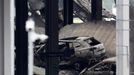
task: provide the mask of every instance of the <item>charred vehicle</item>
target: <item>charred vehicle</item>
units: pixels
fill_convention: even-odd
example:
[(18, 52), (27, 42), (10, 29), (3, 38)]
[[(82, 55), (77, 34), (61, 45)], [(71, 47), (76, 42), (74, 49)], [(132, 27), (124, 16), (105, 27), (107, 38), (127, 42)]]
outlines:
[(73, 48), (74, 50), (74, 55), (77, 57), (89, 57), (94, 56), (95, 57), (99, 57), (103, 55), (105, 55), (105, 50), (104, 45), (93, 37), (71, 37), (69, 38), (60, 39), (59, 41), (59, 45), (60, 47), (60, 43), (65, 44), (66, 44), (66, 47), (68, 44), (69, 48)]
[[(59, 70), (59, 75), (80, 75), (78, 74), (84, 75), (82, 74), (86, 75), (86, 73), (89, 73), (87, 69), (86, 71), (85, 69), (90, 68), (96, 65), (101, 62), (105, 59), (107, 58), (107, 57), (103, 43), (100, 42), (93, 37), (67, 37), (69, 38), (64, 38), (59, 40), (59, 49), (62, 54), (62, 55), (59, 59), (60, 61), (59, 66), (60, 72)], [(45, 56), (46, 58), (45, 49), (46, 51), (45, 44), (46, 43), (42, 43), (36, 42), (35, 45), (34, 58), (35, 56), (34, 63), (35, 65), (41, 67), (45, 67), (46, 65), (46, 61)], [(104, 67), (105, 63), (104, 65), (100, 65), (99, 68), (100, 68)], [(111, 69), (112, 68), (106, 65), (107, 67)], [(102, 70), (100, 69), (99, 69), (100, 71)], [(109, 64), (111, 64), (110, 62)], [(113, 75), (112, 73), (111, 75)]]
[[(60, 70), (61, 68), (61, 72), (64, 70), (69, 70), (67, 71), (71, 70), (74, 71), (74, 70), (76, 71), (72, 73), (77, 73), (75, 72), (79, 73), (85, 68), (88, 66), (91, 67), (93, 65), (97, 64), (97, 63), (102, 61), (103, 59), (107, 58), (106, 54), (105, 49), (102, 43), (97, 40), (93, 37), (71, 37), (69, 38), (60, 39), (59, 42), (59, 46), (61, 51), (64, 47), (64, 50), (67, 50), (62, 52), (65, 52), (63, 57), (61, 57), (61, 61), (59, 65)], [(67, 54), (70, 53), (70, 55)]]

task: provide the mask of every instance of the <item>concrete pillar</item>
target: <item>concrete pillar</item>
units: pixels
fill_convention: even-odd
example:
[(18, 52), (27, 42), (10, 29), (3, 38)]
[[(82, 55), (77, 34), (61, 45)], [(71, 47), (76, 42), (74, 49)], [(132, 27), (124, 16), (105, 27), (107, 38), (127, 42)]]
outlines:
[(116, 35), (116, 45), (117, 53), (116, 51), (117, 55), (117, 74), (115, 75), (128, 75), (130, 74), (129, 71), (130, 66), (128, 65), (130, 64), (129, 61), (129, 0), (116, 0), (117, 12), (117, 16), (116, 20), (117, 18), (116, 27), (116, 32), (117, 30)]
[(14, 54), (15, 56), (14, 49), (14, 25), (15, 25), (14, 21), (15, 15), (15, 11), (14, 0), (3, 0), (4, 2), (4, 29), (3, 27), (4, 31), (4, 44), (3, 42), (4, 46), (4, 75), (14, 75), (15, 68), (14, 70), (15, 67), (14, 64), (15, 64), (14, 61)]

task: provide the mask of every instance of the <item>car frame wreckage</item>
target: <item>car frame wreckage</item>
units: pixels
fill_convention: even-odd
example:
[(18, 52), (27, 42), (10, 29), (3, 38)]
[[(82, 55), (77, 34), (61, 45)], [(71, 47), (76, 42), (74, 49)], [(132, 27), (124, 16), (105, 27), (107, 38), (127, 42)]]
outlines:
[[(91, 74), (98, 75), (107, 75), (107, 74), (111, 75), (115, 75), (115, 57), (113, 58), (109, 58), (106, 53), (105, 48), (103, 44), (93, 37), (67, 37), (69, 38), (64, 38), (59, 40), (59, 49), (62, 54), (63, 55), (59, 58), (60, 62), (58, 66), (59, 66), (59, 75), (93, 75)], [(39, 43), (39, 41), (37, 41), (33, 44), (35, 44), (34, 52), (34, 65), (36, 66), (45, 68), (46, 64), (46, 59), (44, 58), (48, 57), (46, 55), (46, 50), (45, 43)]]

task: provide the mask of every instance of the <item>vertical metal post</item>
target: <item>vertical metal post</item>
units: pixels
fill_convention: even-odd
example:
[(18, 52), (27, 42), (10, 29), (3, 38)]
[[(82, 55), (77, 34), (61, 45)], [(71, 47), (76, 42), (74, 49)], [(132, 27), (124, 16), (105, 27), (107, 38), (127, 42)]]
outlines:
[(26, 31), (25, 26), (26, 24), (25, 23), (27, 19), (28, 15), (28, 13), (27, 0), (15, 0), (16, 10), (16, 17), (15, 21), (16, 23), (15, 38), (16, 55), (15, 59), (17, 60), (15, 62), (16, 66), (16, 70), (15, 75), (28, 75), (28, 35)]
[(34, 61), (34, 44), (33, 44), (35, 40), (32, 39), (36, 37), (35, 35), (34, 37), (34, 33), (35, 25), (34, 20), (32, 18), (28, 18), (28, 20), (26, 22), (26, 29), (28, 33), (28, 75), (33, 75), (33, 71)]
[(73, 0), (64, 0), (64, 25), (71, 24), (73, 23)]
[(129, 61), (130, 63), (129, 56), (129, 47), (130, 49), (129, 44), (129, 30), (130, 32), (129, 27), (129, 0), (116, 0), (117, 12), (117, 16), (116, 20), (117, 18), (116, 25), (116, 43), (117, 47), (116, 45), (117, 53), (116, 51), (117, 55), (117, 74), (115, 75), (130, 75), (130, 74), (129, 67), (130, 69), (129, 63), (130, 65)]
[(59, 61), (58, 52), (59, 52), (58, 47), (58, 0), (46, 0), (46, 28), (45, 26), (46, 30), (46, 35), (48, 35), (48, 39), (47, 43), (46, 47), (47, 46), (46, 52), (47, 56), (46, 58), (47, 60), (46, 75), (58, 75), (58, 65)]
[(6, 12), (4, 14), (4, 26), (3, 24), (4, 28), (4, 44), (3, 42), (4, 46), (4, 75), (14, 75), (15, 67), (15, 66), (14, 60), (15, 62), (14, 58), (15, 59), (14, 55), (15, 57), (14, 44), (14, 32), (15, 22), (14, 24), (15, 18), (15, 4), (14, 6), (15, 2), (14, 0), (4, 0), (4, 11), (2, 12)]
[(91, 3), (91, 12), (92, 10), (91, 15), (91, 19), (94, 20), (102, 20), (102, 0), (92, 0)]

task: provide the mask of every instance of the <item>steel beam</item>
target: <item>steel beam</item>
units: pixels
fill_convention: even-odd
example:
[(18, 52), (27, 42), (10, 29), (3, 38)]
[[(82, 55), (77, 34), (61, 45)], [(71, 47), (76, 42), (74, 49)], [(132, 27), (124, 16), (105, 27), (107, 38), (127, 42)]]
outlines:
[(91, 20), (102, 20), (102, 0), (92, 0), (91, 3)]
[(46, 35), (48, 35), (47, 47), (46, 46), (47, 50), (46, 48), (46, 52), (47, 58), (46, 56), (47, 61), (46, 74), (47, 75), (58, 75), (58, 67), (59, 61), (59, 57), (58, 53), (59, 55), (58, 44), (58, 0), (46, 0), (46, 28), (45, 26), (46, 30), (45, 28), (46, 32)]
[(15, 36), (15, 40), (16, 54), (16, 61), (15, 59), (16, 68), (15, 75), (28, 75), (28, 35), (25, 29), (25, 23), (27, 19), (28, 15), (28, 13), (27, 0), (15, 0), (16, 12), (16, 17), (15, 21), (16, 25)]
[(73, 0), (66, 0), (62, 1), (64, 2), (64, 25), (71, 24), (73, 23)]

